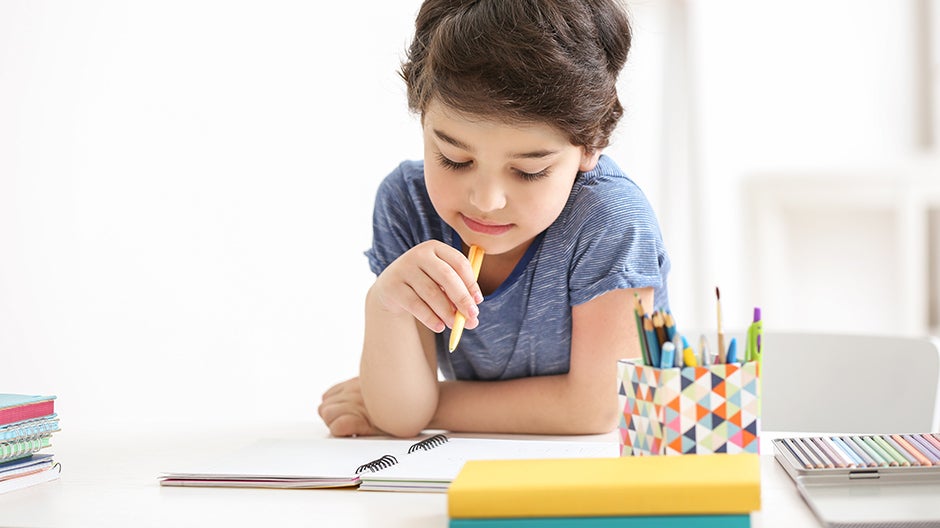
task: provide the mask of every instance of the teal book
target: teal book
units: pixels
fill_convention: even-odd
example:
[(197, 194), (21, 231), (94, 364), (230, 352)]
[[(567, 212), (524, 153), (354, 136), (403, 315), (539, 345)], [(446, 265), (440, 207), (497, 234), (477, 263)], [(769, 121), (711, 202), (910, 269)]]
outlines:
[(478, 518), (470, 519), (450, 519), (449, 528), (750, 528), (750, 514), (717, 515), (679, 515), (633, 516), (577, 517)]

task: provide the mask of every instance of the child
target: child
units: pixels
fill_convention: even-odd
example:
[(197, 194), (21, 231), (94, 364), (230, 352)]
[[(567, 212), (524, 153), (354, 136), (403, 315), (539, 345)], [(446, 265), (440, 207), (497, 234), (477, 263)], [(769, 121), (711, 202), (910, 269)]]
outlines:
[[(426, 0), (418, 13), (414, 39), (401, 72), (407, 85), (410, 108), (422, 116), (424, 162), (404, 162), (385, 179), (378, 190), (374, 213), (374, 242), (366, 253), (377, 278), (366, 297), (365, 335), (359, 375), (326, 391), (318, 411), (335, 436), (385, 433), (409, 438), (428, 428), (454, 431), (547, 434), (583, 434), (609, 432), (618, 425), (617, 359), (640, 355), (632, 309), (636, 291), (647, 310), (666, 308), (668, 261), (655, 215), (642, 192), (602, 151), (623, 111), (614, 85), (630, 48), (631, 32), (626, 14), (616, 0)], [(447, 349), (456, 310), (467, 317), (465, 331), (454, 353)], [(477, 282), (466, 256), (470, 244), (481, 246), (486, 254)]]

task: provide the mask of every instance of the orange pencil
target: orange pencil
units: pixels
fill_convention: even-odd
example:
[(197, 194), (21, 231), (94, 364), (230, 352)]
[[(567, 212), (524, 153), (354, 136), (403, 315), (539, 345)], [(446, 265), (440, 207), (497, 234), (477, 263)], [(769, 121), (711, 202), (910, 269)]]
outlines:
[[(449, 351), (453, 352), (457, 346), (463, 331), (466, 319), (458, 310), (455, 314), (455, 319), (449, 342)], [(471, 245), (469, 251), (468, 257), (473, 271), (474, 280), (478, 279), (485, 251), (481, 248), (475, 245)]]

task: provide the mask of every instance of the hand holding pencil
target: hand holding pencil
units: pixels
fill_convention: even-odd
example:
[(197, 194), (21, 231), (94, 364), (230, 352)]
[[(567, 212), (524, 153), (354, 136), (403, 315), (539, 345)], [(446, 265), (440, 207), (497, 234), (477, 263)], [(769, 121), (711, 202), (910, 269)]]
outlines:
[[(466, 321), (465, 316), (458, 311), (455, 314), (455, 318), (449, 342), (449, 351), (453, 352), (456, 348), (462, 335)], [(471, 245), (469, 251), (468, 258), (470, 262), (473, 273), (474, 280), (478, 279), (485, 251), (477, 245)]]
[(448, 327), (453, 327), (455, 310), (463, 313), (465, 328), (473, 328), (478, 324), (479, 304), (484, 300), (472, 266), (464, 253), (448, 244), (435, 240), (429, 240), (414, 246), (389, 264), (377, 277), (367, 296), (367, 306), (374, 306), (377, 315), (386, 319), (387, 323), (407, 327), (416, 321), (434, 333), (445, 332)]

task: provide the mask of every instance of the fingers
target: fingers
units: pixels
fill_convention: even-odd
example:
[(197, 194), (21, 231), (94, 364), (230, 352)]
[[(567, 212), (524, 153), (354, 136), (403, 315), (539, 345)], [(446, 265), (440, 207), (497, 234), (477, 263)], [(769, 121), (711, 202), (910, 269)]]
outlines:
[(346, 414), (337, 418), (329, 424), (330, 433), (334, 436), (340, 437), (355, 436), (365, 436), (378, 434), (364, 418), (358, 415)]
[(333, 436), (375, 435), (382, 433), (372, 425), (363, 408), (354, 404), (335, 402), (321, 404), (318, 411)]
[(466, 257), (457, 250), (438, 241), (429, 241), (412, 248), (385, 270), (377, 280), (382, 303), (393, 311), (399, 309), (408, 312), (430, 330), (440, 333), (446, 327), (453, 327), (455, 312), (459, 311), (466, 318), (466, 328), (474, 328), (478, 323), (477, 318), (479, 311), (477, 305), (483, 298), (470, 264)]
[(437, 318), (446, 323), (448, 327), (453, 327), (455, 312), (459, 311), (466, 319), (469, 325), (475, 325), (479, 310), (473, 295), (467, 285), (467, 278), (463, 276), (469, 274), (470, 284), (478, 290), (467, 260), (461, 255), (455, 251), (459, 256), (455, 258), (449, 251), (444, 253), (443, 258), (422, 262), (421, 271), (429, 278), (422, 286), (423, 291), (416, 292), (434, 313)]
[(414, 270), (416, 278), (408, 283), (410, 290), (403, 295), (406, 303), (406, 308), (414, 317), (431, 330), (437, 333), (442, 332), (446, 326), (452, 328), (455, 309), (442, 283), (453, 282), (454, 271), (438, 260), (423, 263)]
[(359, 378), (357, 376), (336, 384), (331, 387), (321, 395), (321, 399), (325, 401), (343, 393), (353, 392), (357, 394), (360, 392), (359, 385)]
[(469, 260), (462, 253), (455, 251), (442, 252), (442, 259), (453, 273), (448, 275), (448, 281), (440, 284), (455, 309), (461, 313), (467, 320), (466, 328), (474, 328), (477, 323), (476, 319), (479, 313), (479, 309), (477, 305), (484, 300), (477, 279), (478, 267), (476, 273)]
[(371, 435), (382, 433), (372, 426), (362, 400), (358, 378), (353, 378), (333, 386), (324, 393), (322, 402), (318, 407), (318, 413), (334, 436)]

